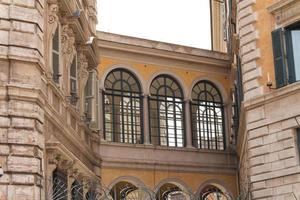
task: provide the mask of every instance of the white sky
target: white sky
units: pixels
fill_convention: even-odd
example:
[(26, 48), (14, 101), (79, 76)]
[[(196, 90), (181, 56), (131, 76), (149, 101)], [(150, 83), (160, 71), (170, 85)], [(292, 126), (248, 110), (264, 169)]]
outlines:
[(209, 0), (98, 0), (98, 23), (97, 30), (131, 36), (166, 42), (201, 48), (207, 49), (211, 49), (210, 20)]

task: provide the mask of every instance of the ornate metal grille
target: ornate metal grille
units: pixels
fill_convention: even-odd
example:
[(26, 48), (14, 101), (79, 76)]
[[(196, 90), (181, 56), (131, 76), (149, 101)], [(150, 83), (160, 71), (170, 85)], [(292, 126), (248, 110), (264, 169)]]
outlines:
[(150, 91), (149, 104), (150, 126), (151, 140), (152, 144), (157, 145), (163, 146), (180, 147), (184, 147), (184, 117), (183, 94), (182, 90), (177, 82), (171, 77), (166, 75), (162, 75), (155, 78), (151, 84)]
[(53, 200), (67, 200), (68, 198), (68, 190), (67, 179), (67, 175), (61, 171), (60, 172), (57, 168), (53, 173), (52, 182), (52, 191), (51, 196)]
[(222, 98), (220, 93), (216, 87), (210, 82), (206, 81), (199, 81), (194, 87), (192, 91), (192, 101), (191, 106), (192, 122), (193, 142), (193, 146), (197, 148), (204, 149), (210, 149), (225, 150), (224, 122), (224, 111)]
[(184, 191), (177, 186), (171, 183), (166, 183), (168, 184), (164, 184), (159, 190), (156, 195), (156, 200), (194, 200), (194, 198), (193, 194), (189, 194), (189, 193)]
[(141, 91), (140, 86), (135, 76), (134, 77), (131, 73), (124, 69), (116, 69), (109, 73), (105, 81), (104, 104), (105, 137), (109, 141), (127, 143), (141, 143), (143, 142), (141, 125), (142, 121), (142, 112), (141, 108), (142, 106)]
[(125, 181), (124, 181), (117, 183), (111, 190), (110, 192), (111, 198), (112, 196), (114, 200), (153, 200), (155, 199), (155, 193), (150, 190), (146, 188), (139, 188), (132, 184)]
[(231, 200), (231, 197), (227, 194), (223, 192), (219, 189), (213, 186), (208, 186), (208, 187), (204, 189), (200, 195), (199, 200)]

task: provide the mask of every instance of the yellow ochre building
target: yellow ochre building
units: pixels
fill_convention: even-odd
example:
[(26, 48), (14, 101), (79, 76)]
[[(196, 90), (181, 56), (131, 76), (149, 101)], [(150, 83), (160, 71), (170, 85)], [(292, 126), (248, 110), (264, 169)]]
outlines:
[(300, 0), (210, 0), (212, 51), (174, 44), (97, 31), (96, 24), (102, 22), (97, 17), (97, 0), (0, 0), (0, 200), (242, 200), (295, 200), (300, 199), (300, 169), (299, 165), (300, 137)]

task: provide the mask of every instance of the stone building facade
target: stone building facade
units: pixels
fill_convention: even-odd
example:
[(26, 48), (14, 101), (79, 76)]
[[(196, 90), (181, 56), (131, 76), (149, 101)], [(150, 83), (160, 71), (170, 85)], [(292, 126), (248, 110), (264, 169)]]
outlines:
[[(229, 123), (231, 116), (230, 60), (227, 54), (170, 44), (111, 34), (96, 32), (97, 16), (96, 0), (1, 0), (0, 5), (0, 83), (0, 163), (3, 173), (0, 179), (0, 199), (27, 199), (119, 199), (125, 194), (127, 198), (142, 199), (156, 198), (161, 199), (167, 196), (173, 199), (203, 197), (213, 198), (218, 195), (224, 198), (237, 196), (236, 177), (236, 158), (231, 141)], [(122, 117), (123, 126), (119, 126), (121, 119), (112, 114), (112, 139), (108, 138), (109, 129), (107, 123), (107, 102), (105, 97), (112, 98), (113, 94), (109, 94), (105, 81), (111, 72), (122, 68), (121, 75), (133, 75), (140, 85), (139, 110), (134, 117), (139, 116), (140, 121), (136, 121), (135, 128), (124, 128), (124, 113)], [(154, 119), (150, 109), (152, 96), (150, 91), (151, 83), (157, 76), (168, 82), (172, 81), (173, 92), (177, 94), (167, 106), (173, 106), (173, 118), (169, 120), (169, 113), (164, 118), (165, 127), (160, 126), (161, 139), (153, 140), (159, 136), (151, 134), (150, 125)], [(211, 134), (202, 144), (198, 138), (201, 134), (192, 130), (193, 113), (199, 105), (192, 101), (192, 87), (198, 84), (212, 89), (217, 98), (212, 107), (220, 113), (211, 116)], [(211, 11), (217, 14), (213, 21), (215, 27), (213, 37), (216, 51), (226, 51), (225, 42), (218, 37), (224, 37), (224, 5), (215, 3)], [(138, 137), (125, 135), (125, 130), (133, 132), (139, 128)], [(133, 114), (126, 121), (133, 124)], [(161, 117), (160, 107), (155, 116)], [(118, 110), (118, 115), (126, 111)], [(120, 132), (122, 136), (113, 136)], [(167, 102), (171, 97), (165, 96)]]
[(300, 182), (299, 156), (300, 112), (298, 104), (299, 94), (299, 40), (300, 2), (296, 0), (256, 0), (212, 1), (212, 51), (96, 31), (97, 18), (96, 0), (0, 0), (0, 166), (3, 171), (0, 181), (0, 199), (123, 199), (165, 199), (236, 199), (300, 199)]
[(300, 20), (299, 1), (276, 0), (266, 0), (262, 1), (248, 0), (240, 0), (237, 5), (237, 30), (239, 37), (239, 56), (241, 65), (243, 80), (244, 100), (241, 112), (240, 126), (237, 150), (239, 159), (240, 191), (241, 195), (250, 199), (300, 199), (299, 148), (299, 84), (297, 74), (299, 53), (296, 47), (300, 45), (297, 39), (297, 28)]
[[(0, 179), (0, 199), (52, 199), (55, 188), (50, 186), (56, 184), (53, 171), (62, 173), (69, 183), (65, 184), (61, 188), (69, 187), (76, 180), (84, 182), (100, 179), (99, 136), (95, 125), (96, 115), (86, 116), (84, 95), (86, 83), (90, 73), (97, 74), (97, 67), (99, 60), (95, 41), (90, 39), (96, 35), (95, 26), (97, 22), (96, 13), (96, 1), (90, 0), (77, 1), (35, 0), (9, 0), (0, 2), (0, 78), (0, 87), (1, 93), (0, 97), (1, 167), (4, 172)], [(75, 83), (70, 82), (71, 76), (77, 78)], [(61, 191), (57, 193), (66, 193)]]

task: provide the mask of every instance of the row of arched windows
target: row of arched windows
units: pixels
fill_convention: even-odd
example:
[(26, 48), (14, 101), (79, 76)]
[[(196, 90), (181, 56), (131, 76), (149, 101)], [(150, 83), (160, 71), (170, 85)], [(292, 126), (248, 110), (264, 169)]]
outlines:
[[(183, 91), (177, 81), (172, 77), (168, 75), (158, 75), (152, 82), (150, 86), (150, 94), (148, 98), (149, 126), (151, 144), (158, 146), (183, 147), (186, 145), (186, 126), (191, 126), (192, 132), (192, 142), (194, 147), (204, 149), (212, 149), (225, 150), (224, 121), (224, 108), (221, 94), (215, 85), (208, 81), (200, 81), (192, 88), (192, 100), (190, 104), (191, 121), (189, 125), (185, 123), (185, 111)], [(140, 84), (136, 77), (126, 69), (119, 68), (112, 71), (107, 75), (104, 84), (105, 89), (104, 96), (104, 114), (105, 138), (107, 141), (127, 143), (143, 143), (143, 98)]]

